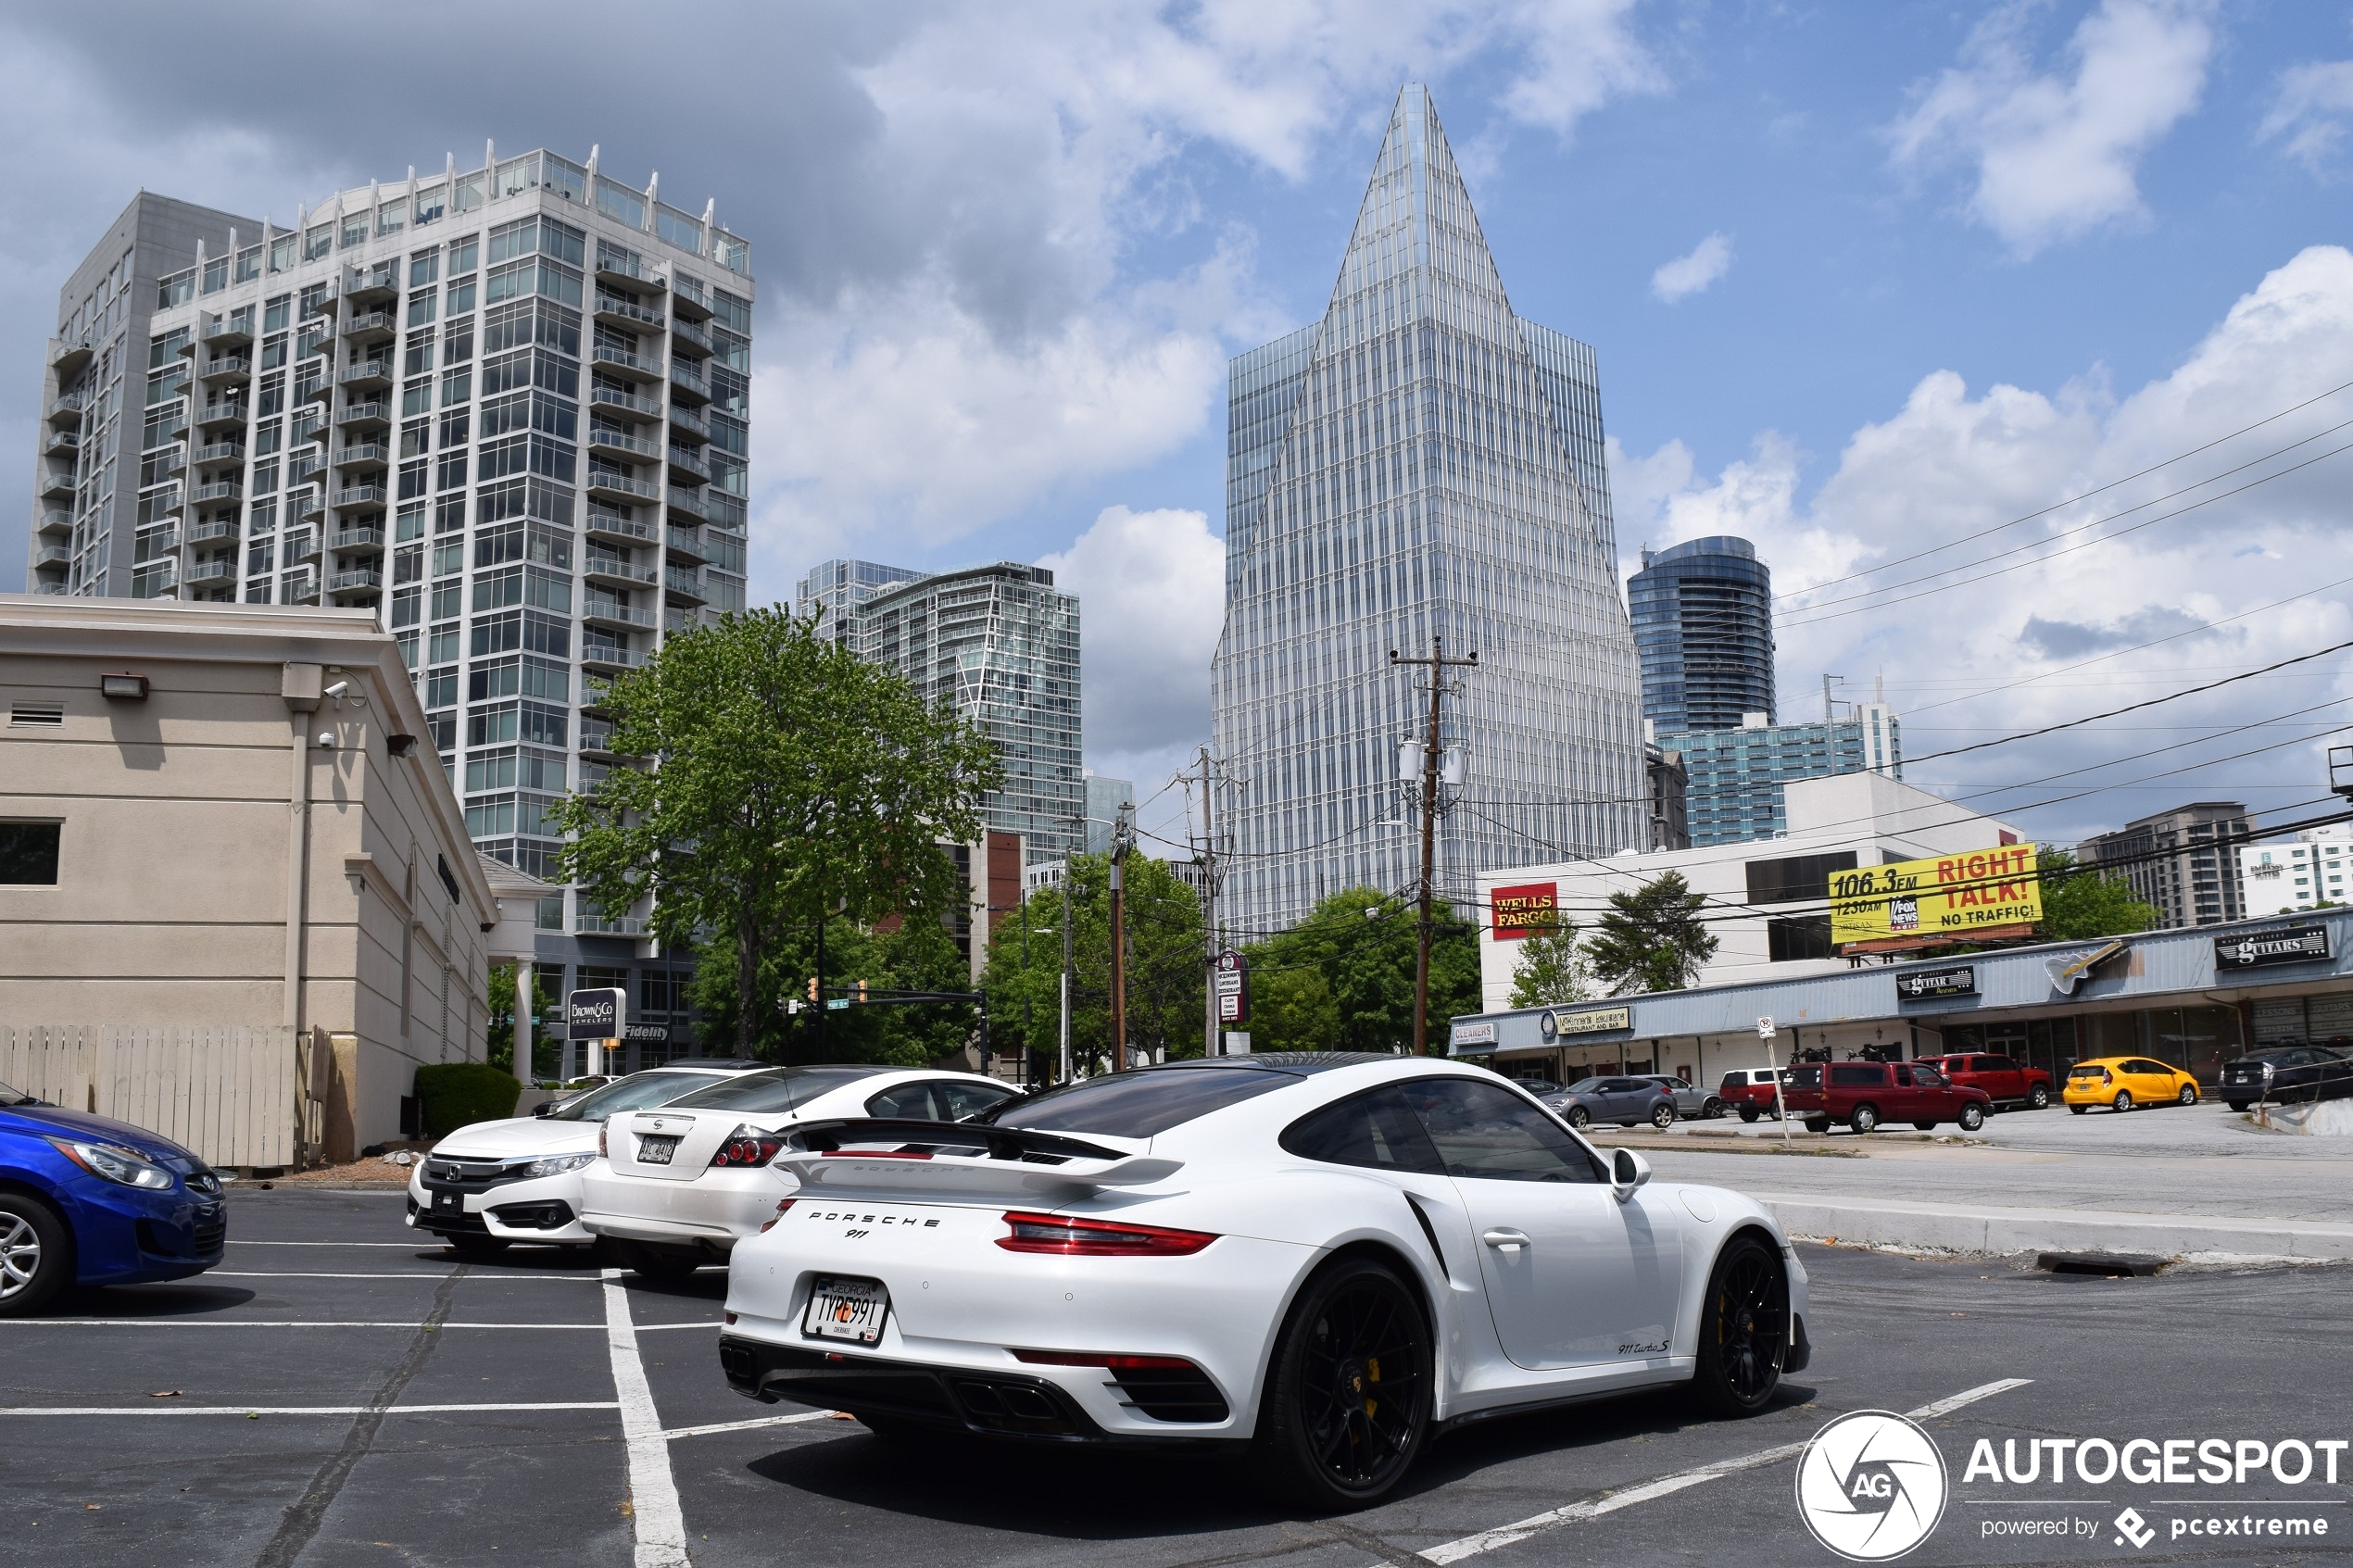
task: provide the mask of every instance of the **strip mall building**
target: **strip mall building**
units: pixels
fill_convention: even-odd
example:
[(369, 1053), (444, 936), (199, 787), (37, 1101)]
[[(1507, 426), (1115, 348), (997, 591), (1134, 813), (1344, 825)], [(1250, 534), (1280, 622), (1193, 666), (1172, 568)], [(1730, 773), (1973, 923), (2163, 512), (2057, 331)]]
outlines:
[(1509, 1076), (1566, 1083), (1601, 1072), (1671, 1072), (1710, 1085), (1730, 1070), (1768, 1065), (1757, 1021), (1775, 1021), (1774, 1060), (1827, 1048), (1834, 1060), (1889, 1047), (1905, 1058), (1969, 1050), (2000, 1054), (2060, 1073), (2074, 1060), (2118, 1055), (2145, 1055), (2186, 1069), (2210, 1085), (2225, 1060), (2260, 1046), (2299, 1041), (2353, 1047), (2353, 909), (2324, 909), (2292, 917), (1977, 953), (1953, 960), (1856, 963), (1841, 971), (1715, 985), (1569, 1006), (1490, 1011), (1452, 1020), (1450, 1055), (1483, 1060)]

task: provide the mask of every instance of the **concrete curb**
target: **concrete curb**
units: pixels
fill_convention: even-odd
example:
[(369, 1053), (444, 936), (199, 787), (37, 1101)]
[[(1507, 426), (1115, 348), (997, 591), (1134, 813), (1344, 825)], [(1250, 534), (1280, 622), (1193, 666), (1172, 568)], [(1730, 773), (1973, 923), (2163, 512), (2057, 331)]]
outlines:
[(1768, 1208), (1792, 1237), (1993, 1256), (2041, 1251), (2118, 1251), (2173, 1257), (2210, 1253), (2315, 1261), (2353, 1260), (2353, 1225), (2197, 1215), (2170, 1215), (2111, 1210), (1978, 1208), (1967, 1210), (1940, 1205), (1887, 1201), (1859, 1201), (1810, 1195), (1750, 1195)]

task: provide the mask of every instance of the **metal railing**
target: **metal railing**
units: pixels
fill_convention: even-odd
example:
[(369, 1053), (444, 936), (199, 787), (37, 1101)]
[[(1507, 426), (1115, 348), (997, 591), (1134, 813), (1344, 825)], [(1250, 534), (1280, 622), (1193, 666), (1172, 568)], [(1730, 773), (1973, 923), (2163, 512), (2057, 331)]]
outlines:
[(588, 533), (593, 536), (600, 534), (634, 542), (649, 543), (657, 538), (657, 527), (651, 521), (623, 518), (612, 513), (591, 508), (587, 513), (585, 524)]
[(605, 620), (635, 628), (650, 630), (657, 624), (657, 617), (651, 608), (622, 605), (589, 594), (585, 596), (582, 611), (583, 620)]
[(590, 491), (604, 490), (648, 501), (660, 500), (661, 494), (661, 486), (654, 482), (624, 477), (591, 469), (585, 485)]
[(666, 325), (664, 318), (661, 314), (632, 302), (622, 299), (599, 290), (596, 297), (596, 308), (598, 312), (616, 316), (659, 328)]
[(653, 440), (628, 435), (606, 427), (591, 425), (587, 443), (590, 447), (623, 451), (650, 459), (659, 459), (662, 455), (662, 446)]
[(585, 664), (627, 669), (643, 669), (647, 655), (640, 650), (594, 643), (584, 643), (581, 658)]
[(204, 521), (195, 525), (187, 532), (190, 544), (201, 544), (218, 540), (233, 540), (240, 535), (240, 524), (233, 517)]
[(661, 374), (660, 365), (649, 358), (642, 358), (635, 353), (603, 345), (593, 345), (591, 358), (594, 364), (615, 367), (657, 378)]
[(193, 459), (197, 465), (233, 462), (241, 464), (245, 460), (246, 449), (242, 444), (231, 442), (208, 443), (195, 451)]
[(189, 570), (187, 581), (191, 585), (233, 581), (237, 577), (236, 562), (225, 558), (198, 562)]
[(361, 383), (389, 381), (392, 377), (387, 359), (376, 358), (346, 366), (337, 377), (339, 384), (350, 385)]
[(371, 526), (339, 530), (331, 537), (330, 547), (338, 551), (372, 548), (380, 550), (384, 543), (384, 531), (380, 527)]
[(384, 465), (388, 463), (390, 448), (387, 444), (379, 442), (346, 444), (335, 456), (333, 461), (340, 466), (350, 466), (363, 464)]
[(657, 571), (652, 565), (629, 562), (591, 549), (584, 557), (583, 574), (620, 579), (637, 585), (653, 585), (658, 580)]
[(343, 488), (334, 493), (333, 505), (338, 508), (373, 506), (378, 507), (384, 505), (388, 495), (384, 487), (373, 483)]
[(69, 511), (60, 508), (49, 508), (41, 513), (35, 523), (35, 532), (39, 533), (69, 533), (71, 530), (72, 517)]
[(350, 405), (336, 415), (334, 422), (337, 426), (346, 426), (362, 423), (384, 423), (389, 420), (385, 404), (380, 400), (371, 400), (368, 402)]
[(663, 410), (660, 400), (623, 392), (611, 387), (591, 386), (589, 396), (591, 406), (611, 407), (640, 414), (649, 418), (660, 418)]
[(200, 505), (218, 502), (242, 500), (244, 494), (243, 483), (231, 480), (196, 485), (190, 494), (195, 503)]
[(328, 579), (327, 587), (329, 592), (340, 592), (381, 588), (383, 580), (381, 571), (374, 567), (346, 570), (335, 573)]

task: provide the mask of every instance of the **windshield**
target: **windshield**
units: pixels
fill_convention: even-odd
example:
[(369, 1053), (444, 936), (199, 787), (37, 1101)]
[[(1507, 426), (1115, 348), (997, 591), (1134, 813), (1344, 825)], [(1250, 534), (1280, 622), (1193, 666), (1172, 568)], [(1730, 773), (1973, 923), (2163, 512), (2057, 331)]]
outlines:
[(40, 1103), (32, 1097), (22, 1093), (4, 1084), (0, 1084), (0, 1107), (6, 1107)]
[(971, 1119), (1007, 1127), (1145, 1138), (1220, 1109), (1302, 1081), (1293, 1073), (1252, 1068), (1202, 1068), (1189, 1070), (1151, 1069), (1086, 1080), (1007, 1104)]
[(628, 1075), (578, 1097), (548, 1113), (547, 1120), (601, 1122), (614, 1113), (670, 1103), (672, 1099), (711, 1081), (707, 1074), (655, 1071)]
[(1584, 1079), (1571, 1085), (1563, 1092), (1575, 1095), (1602, 1093), (1604, 1081), (1597, 1077)]
[(717, 1109), (753, 1112), (789, 1111), (849, 1083), (879, 1074), (888, 1069), (859, 1066), (800, 1066), (749, 1072), (672, 1102), (680, 1110)]

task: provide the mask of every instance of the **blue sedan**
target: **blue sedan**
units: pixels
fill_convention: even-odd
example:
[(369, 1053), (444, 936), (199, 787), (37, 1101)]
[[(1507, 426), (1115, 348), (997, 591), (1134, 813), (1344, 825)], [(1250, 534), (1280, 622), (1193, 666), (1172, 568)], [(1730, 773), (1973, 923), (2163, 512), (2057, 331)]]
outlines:
[(116, 1120), (52, 1106), (0, 1085), (0, 1317), (35, 1313), (68, 1286), (145, 1283), (187, 1277), (218, 1264), (225, 1247), (226, 1216), (220, 1178), (193, 1154), (164, 1138)]

